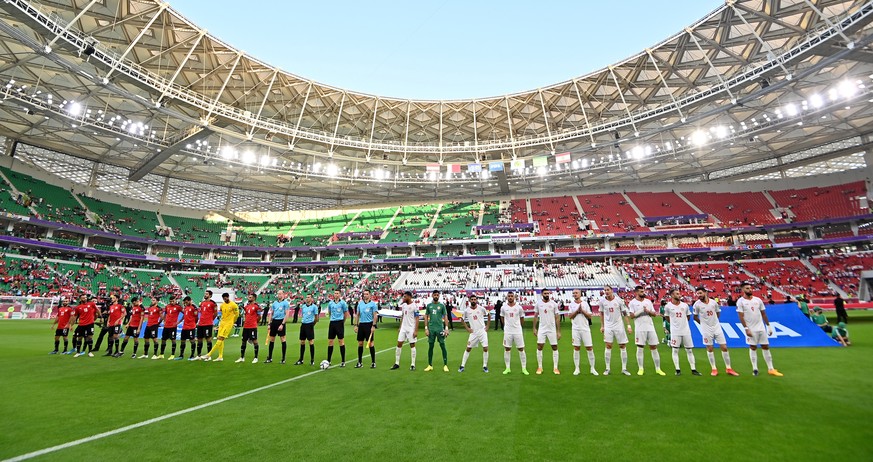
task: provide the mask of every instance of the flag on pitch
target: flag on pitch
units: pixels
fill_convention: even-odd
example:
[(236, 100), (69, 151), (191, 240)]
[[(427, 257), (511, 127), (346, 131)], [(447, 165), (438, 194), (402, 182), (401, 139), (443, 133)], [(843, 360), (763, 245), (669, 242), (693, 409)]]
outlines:
[(571, 162), (571, 156), (570, 152), (566, 152), (564, 153), (556, 154), (555, 157), (556, 164), (567, 163)]

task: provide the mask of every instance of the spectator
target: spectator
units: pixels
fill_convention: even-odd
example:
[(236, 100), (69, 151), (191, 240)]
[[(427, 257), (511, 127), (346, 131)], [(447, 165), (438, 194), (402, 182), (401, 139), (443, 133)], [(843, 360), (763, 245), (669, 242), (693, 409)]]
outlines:
[(837, 322), (841, 322), (848, 323), (848, 318), (847, 313), (845, 307), (845, 303), (840, 294), (838, 294), (834, 300), (834, 304), (836, 311), (837, 318)]
[(797, 296), (798, 304), (798, 306), (801, 311), (808, 319), (810, 318), (810, 314), (808, 304), (805, 295), (802, 294)]
[(829, 325), (826, 317), (823, 313), (821, 308), (816, 305), (813, 309), (814, 314), (812, 315), (811, 320), (826, 333), (831, 333), (833, 328)]
[(839, 322), (836, 328), (834, 328), (831, 334), (831, 337), (845, 347), (851, 345), (847, 328), (845, 322)]

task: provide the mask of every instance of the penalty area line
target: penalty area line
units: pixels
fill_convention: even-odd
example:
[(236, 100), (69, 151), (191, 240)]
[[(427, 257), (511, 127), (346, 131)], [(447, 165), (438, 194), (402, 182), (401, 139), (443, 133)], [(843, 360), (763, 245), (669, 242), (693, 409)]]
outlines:
[[(220, 404), (292, 382), (323, 372), (323, 370), (317, 370), (300, 375), (222, 398), (160, 416), (76, 440), (6, 459), (2, 462), (11, 462), (22, 461), (59, 451), (140, 428), (179, 416)], [(376, 355), (395, 349), (392, 347), (377, 351)], [(335, 365), (330, 368), (339, 367)]]

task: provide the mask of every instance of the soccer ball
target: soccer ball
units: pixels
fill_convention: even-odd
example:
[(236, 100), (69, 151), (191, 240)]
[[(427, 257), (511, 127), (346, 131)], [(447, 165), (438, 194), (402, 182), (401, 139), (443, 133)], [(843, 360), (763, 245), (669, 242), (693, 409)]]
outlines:
[(330, 363), (326, 360), (323, 360), (320, 364), (320, 369), (325, 370), (329, 368), (330, 367)]

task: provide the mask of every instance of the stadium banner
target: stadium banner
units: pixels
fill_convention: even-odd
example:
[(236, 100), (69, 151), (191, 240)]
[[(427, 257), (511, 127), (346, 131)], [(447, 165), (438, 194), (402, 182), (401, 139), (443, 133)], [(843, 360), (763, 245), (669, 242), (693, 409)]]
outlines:
[(504, 165), (502, 161), (493, 161), (488, 164), (489, 171), (494, 172), (503, 171), (504, 169)]
[(571, 156), (570, 152), (566, 152), (564, 153), (556, 154), (555, 157), (556, 164), (567, 163), (571, 162)]
[(515, 159), (511, 161), (511, 170), (523, 170), (525, 167), (525, 160), (523, 159)]
[(482, 172), (482, 164), (480, 163), (472, 163), (467, 165), (468, 173), (477, 173)]
[(440, 170), (440, 165), (438, 164), (429, 164), (426, 166), (426, 170), (428, 173), (433, 172), (437, 172), (437, 174)]
[(447, 164), (447, 173), (461, 173), (461, 165), (459, 164)]
[[(796, 304), (775, 304), (766, 306), (766, 313), (774, 332), (770, 339), (770, 346), (775, 347), (835, 347), (840, 345), (800, 312)], [(723, 306), (721, 310), (720, 322), (729, 348), (747, 348), (744, 330), (739, 320), (735, 307), (729, 307)], [(700, 348), (704, 347), (699, 328), (696, 322), (692, 323), (696, 326), (691, 329), (694, 346)]]
[(548, 164), (548, 157), (546, 156), (539, 156), (532, 159), (532, 163), (534, 167), (547, 166)]

